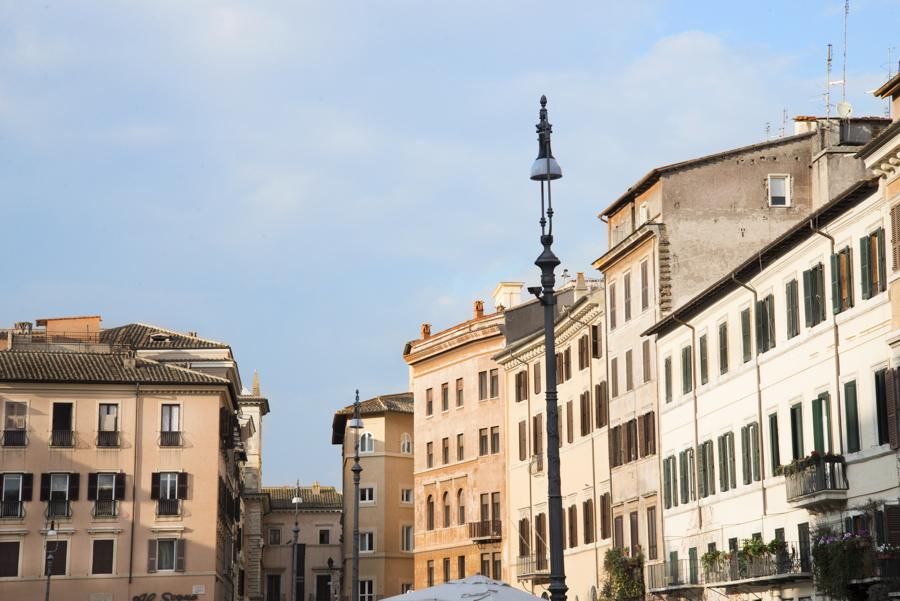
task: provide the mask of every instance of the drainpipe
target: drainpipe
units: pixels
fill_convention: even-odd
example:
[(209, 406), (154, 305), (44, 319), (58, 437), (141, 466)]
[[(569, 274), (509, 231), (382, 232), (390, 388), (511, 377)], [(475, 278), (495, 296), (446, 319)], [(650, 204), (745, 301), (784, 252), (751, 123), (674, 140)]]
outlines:
[[(761, 374), (758, 349), (753, 349), (758, 351), (755, 354), (754, 361), (756, 380), (757, 404), (757, 443), (759, 447), (760, 459), (760, 488), (763, 512), (763, 516), (767, 515), (767, 502), (765, 482), (766, 474), (765, 468), (766, 464), (765, 452), (762, 433), (763, 431), (761, 378)], [(759, 319), (756, 314), (758, 305), (758, 294), (756, 289), (738, 280), (732, 271), (731, 278), (734, 282), (752, 293), (754, 302), (752, 315), (754, 319)], [(753, 324), (751, 320), (750, 328), (753, 332)]]
[[(691, 330), (691, 344), (692, 352), (691, 363), (693, 416), (694, 454), (699, 454), (699, 442), (698, 423), (699, 419), (697, 393), (697, 376), (695, 366), (695, 358), (696, 354), (692, 350), (697, 348), (696, 330), (695, 327), (680, 319), (673, 312), (672, 317), (674, 321)], [(699, 494), (697, 494), (697, 507), (698, 527), (702, 532), (703, 524), (702, 509), (699, 498)], [(697, 469), (691, 469), (691, 479), (694, 486), (695, 493), (699, 492)], [(698, 458), (695, 457), (695, 465)]]
[(130, 587), (133, 579), (133, 562), (136, 516), (139, 505), (137, 501), (137, 483), (139, 478), (138, 471), (138, 459), (140, 450), (142, 445), (140, 423), (141, 425), (142, 401), (140, 391), (140, 383), (135, 383), (135, 405), (133, 459), (132, 482), (132, 506), (130, 530), (128, 581), (129, 588), (128, 597), (131, 597)]
[[(842, 400), (840, 382), (840, 372), (841, 374), (839, 351), (839, 333), (837, 321), (837, 315), (832, 311), (832, 323), (834, 347), (835, 381), (835, 397), (837, 404), (838, 436), (839, 442), (838, 451), (842, 456), (844, 452), (843, 441), (843, 430), (841, 404)], [(820, 230), (811, 218), (809, 222), (810, 229), (815, 233), (829, 240), (830, 243), (831, 255), (835, 254), (835, 241), (832, 236)], [(829, 422), (829, 443), (831, 442), (832, 436)], [(852, 295), (852, 288), (850, 292)]]

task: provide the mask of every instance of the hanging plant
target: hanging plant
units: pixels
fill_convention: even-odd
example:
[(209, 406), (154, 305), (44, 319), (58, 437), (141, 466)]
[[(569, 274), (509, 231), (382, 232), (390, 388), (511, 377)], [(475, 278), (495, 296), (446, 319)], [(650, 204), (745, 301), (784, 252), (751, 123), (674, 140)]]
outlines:
[(840, 535), (827, 531), (821, 531), (813, 540), (812, 552), (813, 566), (813, 573), (817, 590), (837, 600), (847, 600), (850, 595), (850, 580), (862, 573), (863, 555), (865, 549), (871, 546), (871, 538), (866, 534), (845, 533)]
[(604, 558), (604, 567), (606, 574), (606, 580), (603, 586), (603, 597), (608, 601), (635, 601), (643, 597), (643, 582), (642, 578), (643, 556), (639, 553), (633, 557), (626, 555), (621, 549), (613, 548), (607, 551)]

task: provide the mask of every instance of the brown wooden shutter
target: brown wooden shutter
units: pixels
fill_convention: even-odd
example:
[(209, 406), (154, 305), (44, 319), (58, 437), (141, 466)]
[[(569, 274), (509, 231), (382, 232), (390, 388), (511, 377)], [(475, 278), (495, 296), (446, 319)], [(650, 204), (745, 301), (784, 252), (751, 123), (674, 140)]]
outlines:
[(115, 476), (115, 485), (114, 498), (117, 500), (125, 500), (125, 483), (126, 477), (125, 473), (117, 473)]
[(885, 543), (892, 545), (900, 545), (900, 505), (884, 505), (884, 512)]
[(33, 474), (27, 473), (22, 475), (22, 501), (31, 501), (33, 493)]
[(645, 415), (640, 415), (637, 419), (638, 443), (638, 453), (639, 457), (643, 457), (646, 455), (645, 434)]
[(566, 439), (568, 443), (572, 443), (574, 439), (574, 416), (573, 401), (569, 400), (566, 405), (567, 437)]
[(76, 474), (70, 474), (68, 484), (69, 488), (68, 493), (68, 500), (73, 501), (78, 500), (80, 485), (80, 474), (74, 473)]
[(0, 541), (0, 574), (4, 577), (17, 577), (19, 573), (20, 541)]
[(177, 498), (182, 500), (187, 498), (188, 478), (188, 473), (184, 472), (179, 472), (177, 475)]
[(896, 271), (900, 270), (900, 203), (891, 208), (891, 213), (890, 211), (892, 234), (891, 233), (893, 265), (893, 270)]
[(160, 497), (160, 473), (155, 472), (151, 474), (151, 490), (150, 495), (152, 500), (158, 500)]
[(526, 420), (519, 421), (519, 460), (525, 460), (527, 457), (527, 433)]
[(898, 419), (897, 402), (900, 395), (900, 368), (896, 368), (885, 373), (885, 393), (887, 409), (888, 435), (890, 446), (894, 449), (900, 448), (900, 432), (898, 432)]
[(183, 539), (176, 539), (175, 544), (175, 572), (185, 572), (185, 555), (186, 541)]
[(157, 560), (157, 542), (154, 538), (148, 541), (148, 557), (147, 572), (152, 573), (156, 572)]
[(92, 546), (92, 574), (112, 574), (113, 570), (113, 559), (114, 541), (111, 539), (98, 539), (93, 541)]
[(50, 484), (51, 474), (46, 473), (41, 474), (40, 493), (39, 495), (40, 501), (48, 501), (50, 496)]
[(97, 487), (98, 473), (88, 473), (87, 499), (92, 501), (97, 500)]

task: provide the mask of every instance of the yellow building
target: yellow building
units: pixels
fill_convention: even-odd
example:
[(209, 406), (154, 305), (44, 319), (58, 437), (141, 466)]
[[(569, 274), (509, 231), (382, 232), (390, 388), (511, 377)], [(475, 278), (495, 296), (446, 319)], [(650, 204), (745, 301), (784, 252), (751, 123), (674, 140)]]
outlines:
[[(360, 410), (363, 427), (359, 432), (360, 458), (360, 510), (359, 515), (360, 549), (359, 573), (360, 585), (359, 601), (373, 601), (407, 592), (413, 586), (413, 410), (412, 397), (408, 392), (378, 396), (360, 403)], [(346, 600), (351, 596), (351, 566), (354, 520), (354, 488), (351, 469), (353, 465), (357, 431), (347, 426), (354, 410), (352, 405), (338, 410), (334, 415), (332, 427), (332, 444), (342, 445), (343, 543), (341, 597)]]

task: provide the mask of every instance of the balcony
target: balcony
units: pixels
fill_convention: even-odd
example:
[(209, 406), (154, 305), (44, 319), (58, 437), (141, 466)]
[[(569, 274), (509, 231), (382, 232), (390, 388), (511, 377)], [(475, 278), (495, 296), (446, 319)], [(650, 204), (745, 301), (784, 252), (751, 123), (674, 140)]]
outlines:
[(24, 502), (16, 500), (18, 501), (4, 501), (0, 502), (0, 518), (20, 518), (24, 517)]
[(699, 588), (704, 584), (699, 560), (681, 559), (674, 561), (667, 561), (647, 566), (647, 587), (649, 592), (659, 592)]
[(27, 446), (27, 438), (25, 429), (9, 429), (3, 431), (3, 438), (2, 443), (4, 447), (23, 447)]
[(711, 565), (703, 566), (703, 577), (707, 586), (726, 587), (769, 585), (795, 580), (810, 579), (812, 575), (810, 550), (803, 550), (797, 542), (784, 543), (784, 549), (773, 553), (766, 552), (760, 555), (751, 555), (741, 552), (724, 555), (721, 560), (712, 561)]
[(75, 433), (71, 430), (53, 430), (51, 433), (50, 442), (50, 446), (55, 447), (71, 448), (75, 446)]
[(98, 500), (95, 501), (92, 513), (93, 517), (98, 518), (109, 518), (117, 516), (117, 502), (114, 500)]
[(518, 557), (516, 564), (517, 580), (531, 580), (537, 582), (542, 582), (549, 581), (549, 561), (546, 553)]
[(160, 447), (178, 447), (182, 446), (182, 431), (162, 431), (160, 434)]
[(156, 516), (178, 516), (181, 514), (180, 499), (158, 499)]
[(120, 446), (119, 435), (119, 431), (99, 431), (97, 438), (97, 447), (114, 448)]
[(500, 520), (483, 520), (485, 521), (473, 522), (468, 523), (469, 534), (469, 538), (476, 542), (485, 542), (500, 541), (502, 532)]
[(51, 500), (47, 502), (46, 512), (46, 516), (48, 519), (55, 518), (57, 519), (62, 518), (67, 518), (71, 517), (71, 505), (69, 500)]
[(846, 496), (849, 485), (846, 475), (846, 465), (843, 455), (812, 455), (811, 456), (795, 462), (784, 468), (787, 501), (795, 508), (804, 509), (816, 513), (840, 509), (846, 505)]

